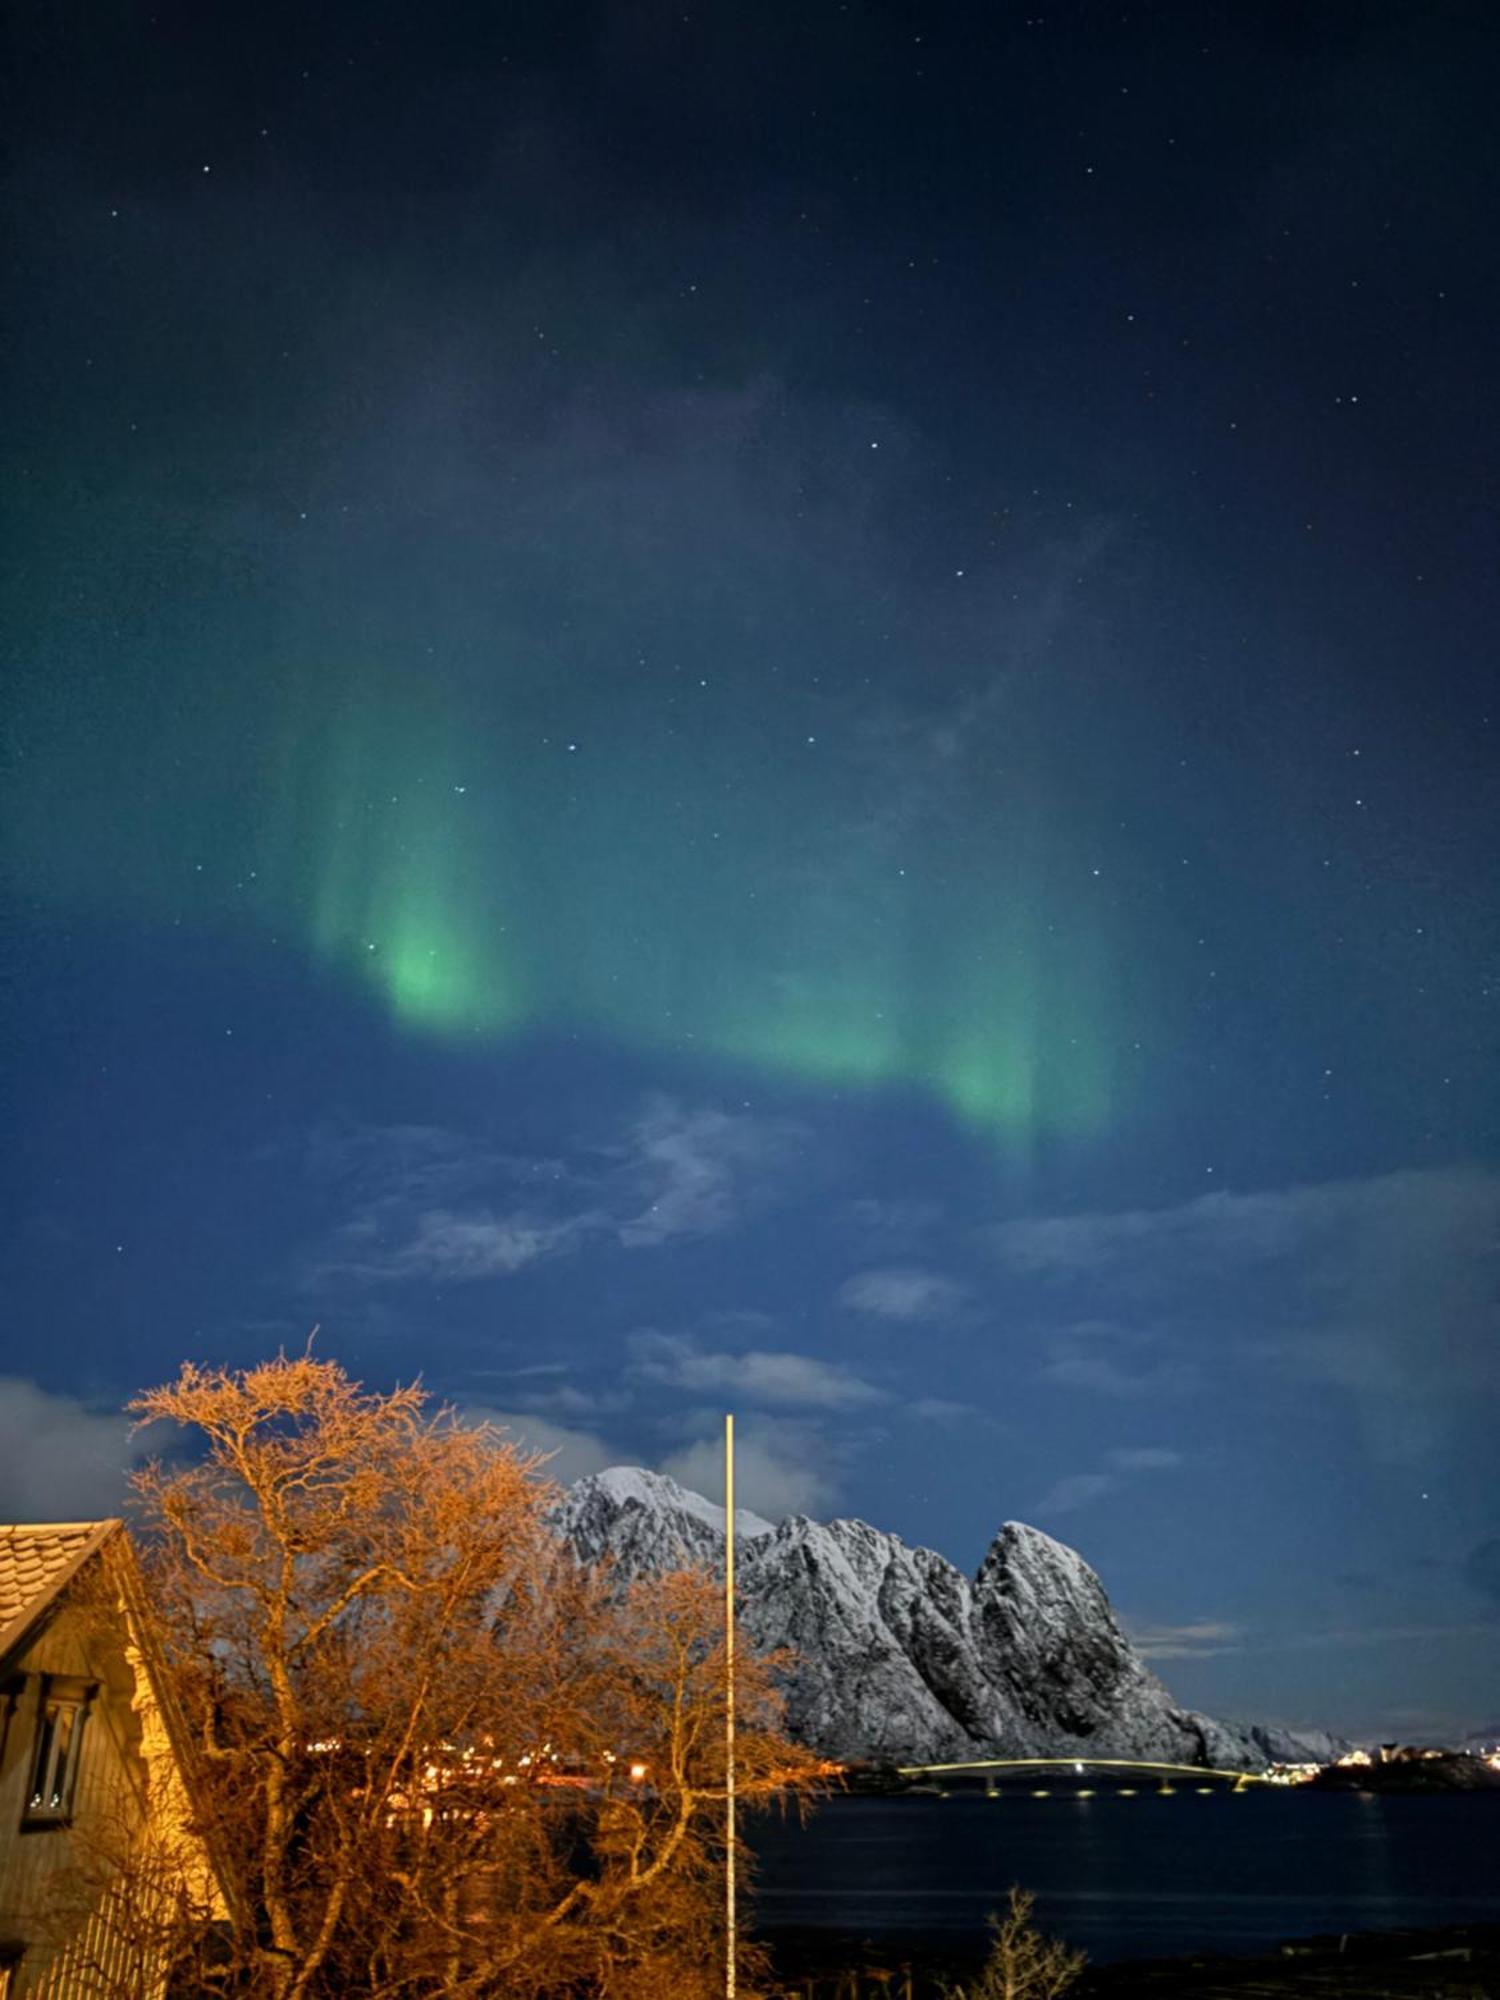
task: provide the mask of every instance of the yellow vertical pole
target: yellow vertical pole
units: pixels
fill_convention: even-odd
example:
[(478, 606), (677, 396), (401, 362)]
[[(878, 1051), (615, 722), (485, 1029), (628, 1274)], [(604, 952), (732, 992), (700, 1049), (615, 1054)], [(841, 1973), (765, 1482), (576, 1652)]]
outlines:
[(734, 1420), (732, 1414), (725, 1414), (725, 1635), (726, 1681), (726, 2000), (735, 2000), (737, 1965), (736, 1853), (735, 1690), (735, 1505), (734, 1482)]

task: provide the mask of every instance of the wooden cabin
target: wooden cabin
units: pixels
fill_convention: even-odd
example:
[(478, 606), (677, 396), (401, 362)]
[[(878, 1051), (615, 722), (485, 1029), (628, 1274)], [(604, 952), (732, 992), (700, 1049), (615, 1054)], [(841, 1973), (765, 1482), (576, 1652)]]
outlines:
[(153, 1644), (141, 1577), (122, 1522), (108, 1521), (0, 1527), (0, 2000), (165, 2000), (182, 1937), (213, 1924), (224, 1909), (208, 1853), (190, 1823), (191, 1756)]

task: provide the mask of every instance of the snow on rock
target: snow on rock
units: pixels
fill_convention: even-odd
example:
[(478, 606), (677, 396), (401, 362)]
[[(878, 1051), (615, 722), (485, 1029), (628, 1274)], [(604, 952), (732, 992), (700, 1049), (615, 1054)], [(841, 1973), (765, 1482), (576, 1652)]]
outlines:
[[(724, 1510), (663, 1475), (636, 1467), (614, 1467), (576, 1482), (565, 1495), (555, 1518), (560, 1531), (581, 1559), (592, 1563), (606, 1554), (626, 1576), (661, 1573), (678, 1567), (722, 1568), (725, 1521)], [(737, 1538), (748, 1544), (773, 1532), (771, 1523), (746, 1510), (736, 1509)]]
[(1243, 1726), (1244, 1731), (1272, 1763), (1302, 1764), (1309, 1763), (1325, 1764), (1334, 1762), (1354, 1747), (1349, 1740), (1322, 1729), (1256, 1723)]
[[(923, 1763), (997, 1755), (1118, 1756), (1238, 1768), (1260, 1768), (1291, 1741), (1184, 1710), (1136, 1656), (1096, 1575), (1074, 1550), (1015, 1521), (1002, 1525), (972, 1582), (943, 1557), (853, 1519), (820, 1523), (795, 1515), (776, 1526), (737, 1509), (737, 1578), (743, 1622), (760, 1650), (790, 1649), (794, 1661), (784, 1677), (790, 1730), (810, 1746), (839, 1759)], [(724, 1511), (661, 1475), (635, 1468), (614, 1468), (578, 1481), (563, 1498), (556, 1524), (582, 1561), (608, 1560), (628, 1579), (693, 1565), (722, 1573)]]

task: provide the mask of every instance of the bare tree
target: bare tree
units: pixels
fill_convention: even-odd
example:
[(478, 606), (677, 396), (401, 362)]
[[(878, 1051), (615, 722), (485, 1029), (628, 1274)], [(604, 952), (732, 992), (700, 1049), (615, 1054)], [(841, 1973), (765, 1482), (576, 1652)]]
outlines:
[[(468, 1427), (413, 1387), (367, 1394), (335, 1364), (305, 1356), (237, 1372), (192, 1366), (131, 1405), (143, 1422), (172, 1421), (197, 1435), (203, 1456), (187, 1466), (153, 1466), (138, 1478), (161, 1641), (206, 1767), (204, 1814), (231, 1907), (217, 1979), (222, 1989), (307, 2000), (314, 1996), (596, 1996), (612, 2000), (713, 1992), (722, 1958), (725, 1658), (712, 1580), (687, 1574), (623, 1589), (574, 1565), (545, 1525), (555, 1494), (539, 1464), (489, 1427)], [(768, 1664), (737, 1648), (738, 1793), (751, 1802), (807, 1792), (816, 1761), (783, 1737)]]
[(974, 1981), (949, 1990), (950, 2000), (1058, 2000), (1075, 1984), (1086, 1962), (1086, 1955), (1039, 1933), (1032, 1924), (1035, 1895), (1013, 1885), (1005, 1917), (991, 1916), (992, 1941), (989, 1957)]

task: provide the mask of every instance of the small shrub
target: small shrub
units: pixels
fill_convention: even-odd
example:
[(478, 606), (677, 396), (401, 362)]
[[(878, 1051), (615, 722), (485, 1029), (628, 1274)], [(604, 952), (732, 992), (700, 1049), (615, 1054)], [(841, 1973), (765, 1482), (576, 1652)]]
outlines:
[(1085, 1964), (1085, 1954), (1037, 1932), (1031, 1921), (1035, 1898), (1031, 1893), (1013, 1885), (1006, 1915), (989, 1918), (993, 1935), (989, 1957), (973, 1981), (947, 1989), (949, 2000), (1057, 2000), (1075, 1984)]

